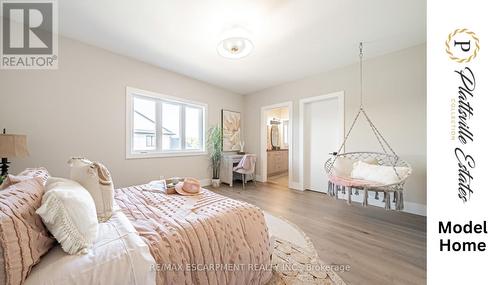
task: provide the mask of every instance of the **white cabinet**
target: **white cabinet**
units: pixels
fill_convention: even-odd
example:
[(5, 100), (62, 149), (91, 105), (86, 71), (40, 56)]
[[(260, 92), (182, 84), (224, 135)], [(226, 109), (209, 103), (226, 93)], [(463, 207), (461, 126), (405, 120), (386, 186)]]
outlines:
[(236, 166), (243, 157), (243, 155), (233, 154), (223, 154), (221, 162), (220, 175), (221, 182), (229, 184), (231, 188), (233, 185), (233, 167)]

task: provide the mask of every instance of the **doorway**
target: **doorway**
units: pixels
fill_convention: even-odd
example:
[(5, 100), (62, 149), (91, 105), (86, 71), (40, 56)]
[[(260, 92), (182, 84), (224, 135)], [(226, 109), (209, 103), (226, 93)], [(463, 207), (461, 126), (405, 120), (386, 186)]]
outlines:
[(309, 190), (326, 193), (328, 188), (328, 180), (324, 170), (324, 164), (332, 152), (337, 151), (341, 143), (344, 136), (344, 110), (343, 91), (337, 93), (314, 97), (304, 99), (300, 101), (300, 106), (301, 112), (300, 121), (301, 131), (299, 135), (301, 139), (301, 183), (304, 190)]
[(278, 104), (262, 107), (261, 114), (261, 169), (262, 181), (275, 184), (289, 188), (291, 179), (292, 136), (292, 111), (293, 105), (291, 101)]

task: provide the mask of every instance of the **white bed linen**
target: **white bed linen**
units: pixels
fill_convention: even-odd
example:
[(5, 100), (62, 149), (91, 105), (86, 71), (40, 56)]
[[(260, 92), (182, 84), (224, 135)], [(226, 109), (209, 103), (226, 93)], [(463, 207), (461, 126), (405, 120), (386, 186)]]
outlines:
[(25, 285), (52, 285), (123, 284), (139, 284), (154, 285), (156, 280), (155, 272), (151, 270), (155, 262), (146, 243), (140, 237), (124, 214), (118, 211), (114, 213), (111, 219), (104, 223), (100, 223), (98, 237), (93, 247), (84, 255), (68, 255), (59, 246), (55, 247), (41, 259), (40, 263), (35, 266), (26, 280)]

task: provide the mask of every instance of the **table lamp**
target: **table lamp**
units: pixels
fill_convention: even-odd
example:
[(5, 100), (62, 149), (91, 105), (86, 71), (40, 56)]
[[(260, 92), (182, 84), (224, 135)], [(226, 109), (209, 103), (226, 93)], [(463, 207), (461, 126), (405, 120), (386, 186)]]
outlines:
[(4, 129), (2, 134), (0, 134), (0, 149), (1, 165), (0, 163), (1, 171), (1, 177), (7, 175), (10, 162), (8, 161), (8, 157), (25, 157), (29, 155), (27, 148), (27, 139), (25, 135), (6, 134)]

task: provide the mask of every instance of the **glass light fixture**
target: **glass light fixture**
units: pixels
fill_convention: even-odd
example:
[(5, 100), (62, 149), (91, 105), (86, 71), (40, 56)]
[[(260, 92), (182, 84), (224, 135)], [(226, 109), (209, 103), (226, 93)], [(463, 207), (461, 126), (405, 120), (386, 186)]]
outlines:
[(222, 40), (218, 45), (217, 48), (218, 53), (223, 57), (231, 59), (239, 59), (248, 56), (252, 51), (254, 47), (252, 42), (248, 38), (240, 37), (231, 37)]

